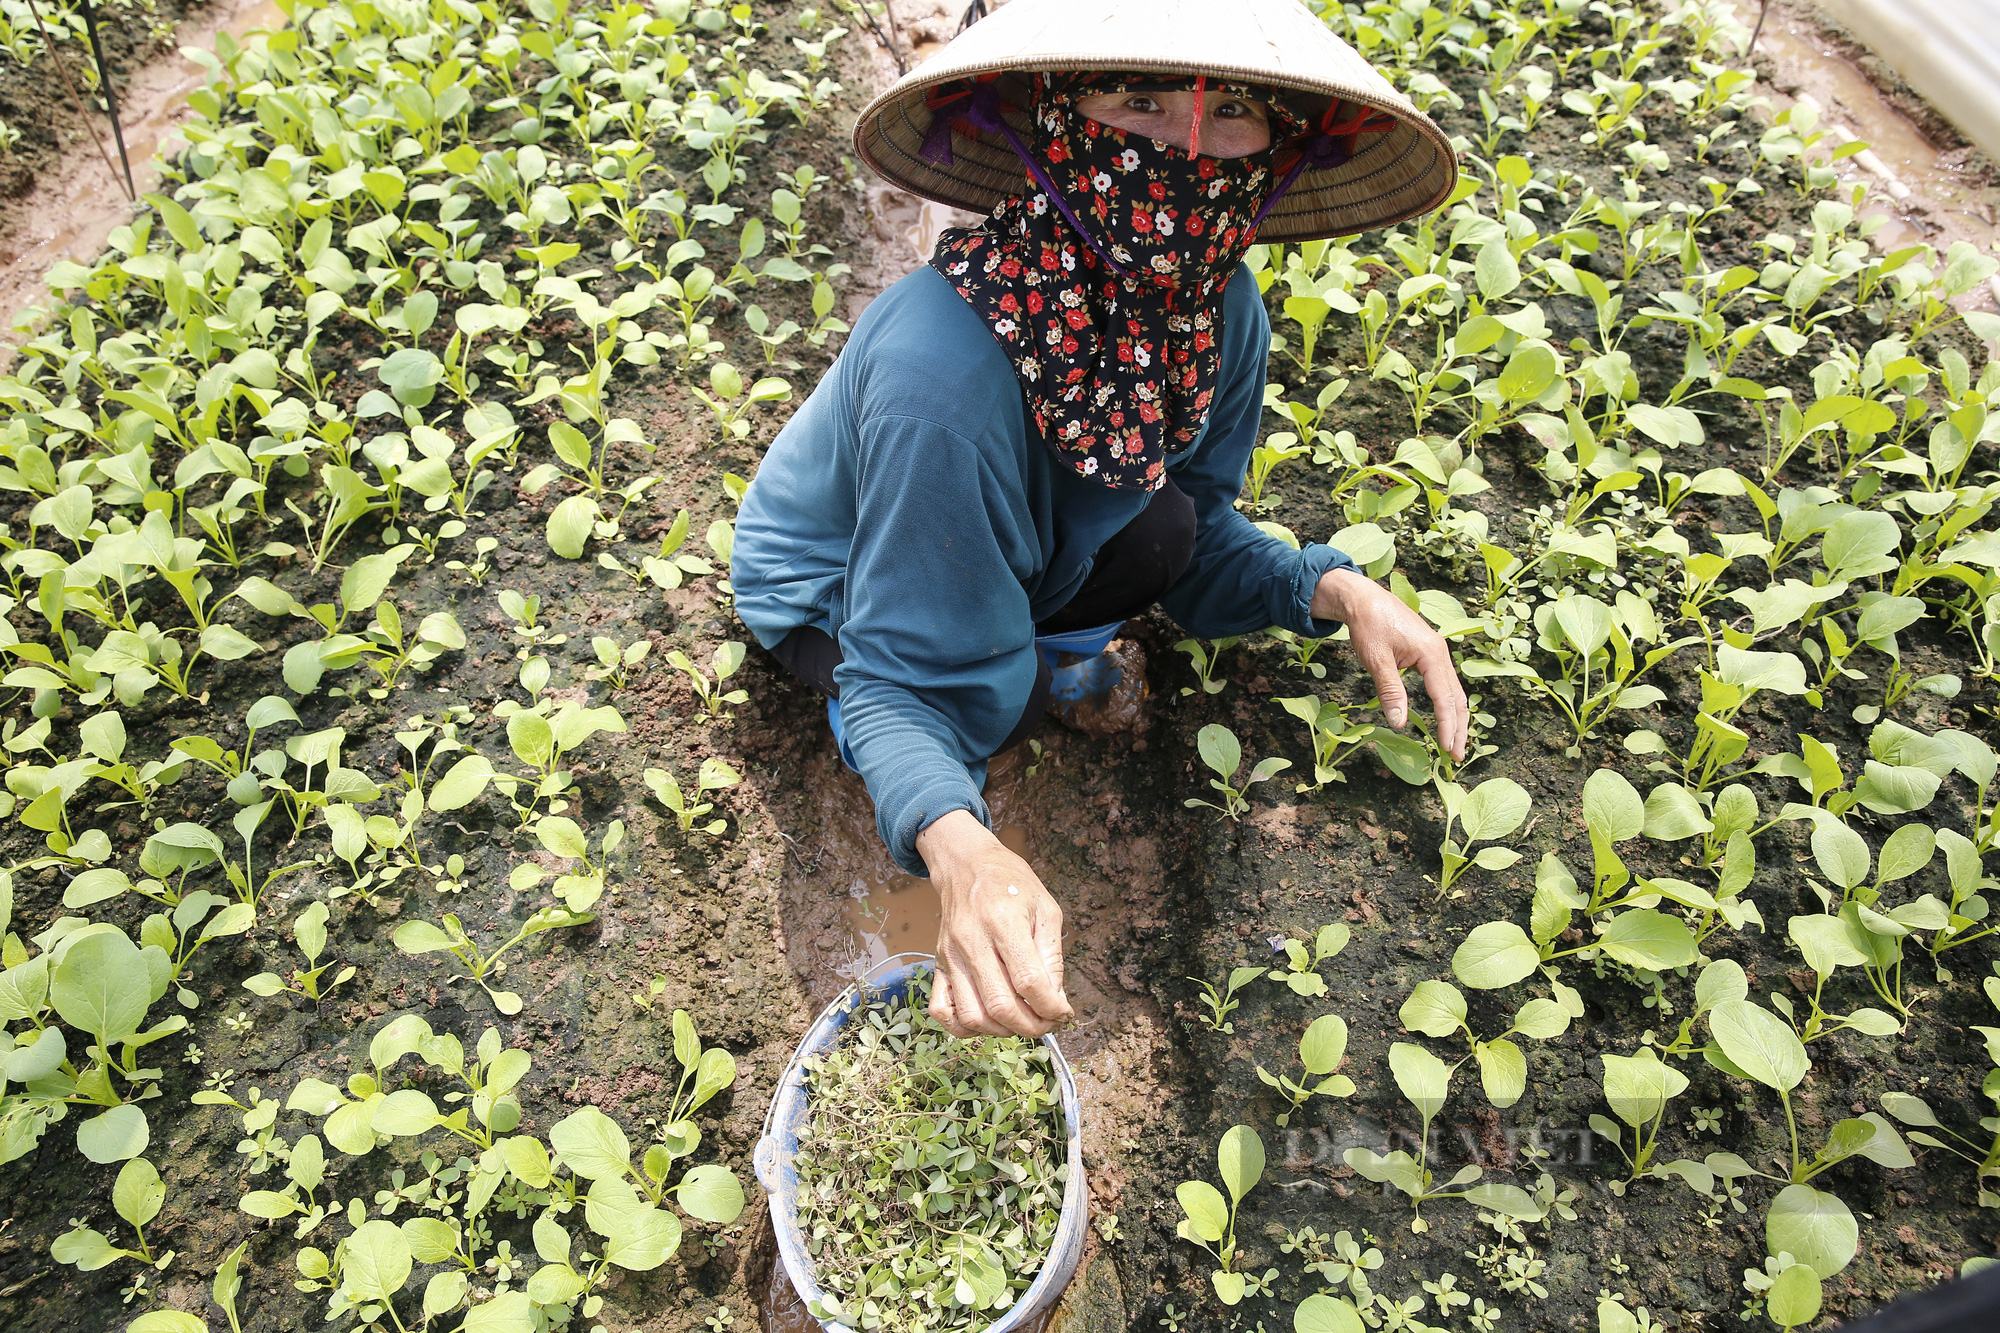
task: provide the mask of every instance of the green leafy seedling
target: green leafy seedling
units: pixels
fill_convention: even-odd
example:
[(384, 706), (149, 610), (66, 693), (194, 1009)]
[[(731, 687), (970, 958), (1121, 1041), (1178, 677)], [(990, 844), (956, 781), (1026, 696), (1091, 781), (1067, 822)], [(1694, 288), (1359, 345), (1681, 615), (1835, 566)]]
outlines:
[(1200, 1002), (1209, 1010), (1199, 1018), (1210, 1030), (1233, 1034), (1234, 1026), (1228, 1017), (1241, 1003), (1235, 997), (1240, 987), (1266, 974), (1262, 966), (1240, 966), (1232, 969), (1221, 991), (1212, 983), (1190, 977), (1201, 989)]
[[(691, 800), (669, 769), (651, 768), (644, 770), (642, 777), (648, 789), (675, 817), (681, 832), (685, 834), (696, 828), (696, 821), (713, 810), (713, 804), (703, 799), (706, 793), (739, 784), (742, 776), (717, 756), (709, 756), (701, 762)], [(702, 825), (702, 831), (712, 836), (719, 836), (727, 829), (726, 821), (718, 817)]]
[(1217, 1150), (1218, 1172), (1229, 1197), (1205, 1181), (1186, 1181), (1177, 1186), (1176, 1197), (1185, 1215), (1177, 1225), (1176, 1234), (1206, 1250), (1219, 1266), (1210, 1275), (1215, 1292), (1225, 1305), (1237, 1305), (1245, 1296), (1245, 1276), (1232, 1270), (1237, 1256), (1235, 1229), (1238, 1208), (1244, 1196), (1261, 1180), (1266, 1158), (1261, 1140), (1249, 1126), (1236, 1125), (1224, 1133)]
[(1258, 762), (1239, 786), (1233, 782), (1242, 758), (1240, 743), (1228, 728), (1212, 723), (1203, 727), (1198, 734), (1198, 752), (1204, 763), (1219, 776), (1210, 780), (1209, 786), (1223, 794), (1221, 803), (1187, 797), (1184, 804), (1189, 807), (1201, 807), (1216, 810), (1220, 817), (1234, 821), (1249, 810), (1247, 795), (1250, 787), (1267, 780), (1290, 765), (1290, 760), (1273, 756)]
[(466, 967), (466, 976), (484, 989), (502, 1014), (519, 1014), (524, 1003), (517, 993), (495, 989), (486, 978), (503, 976), (506, 966), (502, 956), (510, 949), (539, 933), (584, 924), (594, 919), (594, 914), (553, 907), (534, 912), (513, 936), (490, 953), (484, 953), (464, 929), (455, 913), (442, 915), (443, 928), (423, 920), (407, 922), (397, 928), (392, 939), (400, 951), (413, 957), (435, 952), (449, 952)]
[(1345, 1056), (1348, 1036), (1345, 1020), (1336, 1015), (1324, 1015), (1309, 1024), (1298, 1046), (1304, 1081), (1295, 1082), (1288, 1075), (1273, 1075), (1260, 1065), (1255, 1068), (1258, 1078), (1267, 1085), (1279, 1089), (1289, 1101), (1288, 1109), (1275, 1117), (1279, 1127), (1287, 1126), (1292, 1113), (1313, 1096), (1345, 1097), (1353, 1095), (1356, 1086), (1347, 1076), (1334, 1073)]

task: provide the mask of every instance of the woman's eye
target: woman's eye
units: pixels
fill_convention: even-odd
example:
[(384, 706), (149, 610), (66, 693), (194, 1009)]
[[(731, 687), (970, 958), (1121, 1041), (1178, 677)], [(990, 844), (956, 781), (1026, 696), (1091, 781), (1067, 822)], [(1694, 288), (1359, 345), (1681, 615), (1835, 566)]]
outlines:
[(1157, 104), (1152, 98), (1143, 96), (1136, 96), (1129, 99), (1127, 103), (1128, 109), (1142, 113), (1150, 113), (1158, 109)]

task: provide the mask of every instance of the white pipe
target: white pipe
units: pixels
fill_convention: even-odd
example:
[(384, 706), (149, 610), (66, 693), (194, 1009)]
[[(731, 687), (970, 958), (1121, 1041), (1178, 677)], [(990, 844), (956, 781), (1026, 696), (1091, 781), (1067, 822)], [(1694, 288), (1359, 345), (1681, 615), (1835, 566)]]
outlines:
[(1817, 5), (1899, 73), (1913, 89), (1988, 155), (2000, 160), (2000, 0), (1817, 0)]

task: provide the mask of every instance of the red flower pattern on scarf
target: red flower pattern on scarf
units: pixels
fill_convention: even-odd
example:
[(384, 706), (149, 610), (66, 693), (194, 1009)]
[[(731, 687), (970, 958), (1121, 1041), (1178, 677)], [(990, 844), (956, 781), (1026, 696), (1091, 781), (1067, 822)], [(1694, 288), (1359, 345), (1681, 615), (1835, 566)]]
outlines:
[[(1181, 149), (1103, 125), (1076, 112), (1074, 101), (1089, 94), (1194, 87), (1194, 82), (1151, 74), (1094, 73), (1036, 77), (1030, 149), (1093, 238), (1130, 276), (1122, 276), (1074, 229), (1032, 176), (979, 226), (945, 230), (930, 261), (983, 318), (1012, 362), (1034, 424), (1067, 467), (1114, 489), (1155, 490), (1165, 480), (1165, 457), (1192, 447), (1206, 422), (1219, 376), (1221, 353), (1215, 334), (1226, 284), (1255, 240), (1251, 220), (1276, 183), (1271, 149), (1237, 158), (1193, 157)], [(1277, 102), (1270, 102), (1272, 143), (1281, 144), (1304, 124)], [(1236, 84), (1206, 85), (1248, 100), (1266, 100), (1269, 94)]]

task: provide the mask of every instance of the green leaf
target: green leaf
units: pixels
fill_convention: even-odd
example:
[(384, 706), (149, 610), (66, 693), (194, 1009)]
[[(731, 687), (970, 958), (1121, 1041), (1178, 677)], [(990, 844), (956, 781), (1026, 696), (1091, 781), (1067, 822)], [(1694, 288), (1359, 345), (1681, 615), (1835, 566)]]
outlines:
[(671, 1214), (643, 1203), (632, 1186), (621, 1178), (606, 1176), (594, 1180), (586, 1200), (585, 1219), (591, 1229), (606, 1240), (602, 1256), (611, 1263), (633, 1271), (648, 1271), (659, 1266), (677, 1251), (682, 1235), (681, 1222)]
[(1786, 1330), (1811, 1323), (1818, 1318), (1822, 1303), (1822, 1281), (1811, 1266), (1802, 1262), (1779, 1272), (1765, 1298), (1766, 1312), (1772, 1320)]
[(1540, 964), (1540, 953), (1524, 931), (1512, 922), (1497, 921), (1484, 923), (1473, 930), (1455, 951), (1452, 962), (1453, 974), (1467, 987), (1483, 990), (1496, 989), (1514, 984), (1532, 974)]
[(1524, 1221), (1538, 1221), (1545, 1215), (1545, 1211), (1535, 1198), (1518, 1187), (1504, 1184), (1490, 1183), (1473, 1186), (1464, 1192), (1464, 1199), (1471, 1205)]
[(732, 1224), (742, 1212), (745, 1205), (745, 1196), (740, 1182), (726, 1166), (710, 1163), (697, 1166), (688, 1171), (677, 1188), (676, 1196), (682, 1209), (699, 1220), (720, 1224)]
[(1467, 842), (1504, 838), (1514, 832), (1526, 818), (1531, 802), (1527, 791), (1511, 779), (1495, 778), (1484, 782), (1470, 792), (1461, 810), (1460, 820)]
[(1796, 1087), (1810, 1068), (1810, 1061), (1795, 1032), (1775, 1015), (1748, 1000), (1723, 1000), (1709, 1014), (1710, 1029), (1723, 1053), (1752, 1079), (1785, 1093)]
[(390, 1301), (402, 1289), (412, 1270), (412, 1253), (399, 1225), (383, 1219), (374, 1219), (365, 1223), (344, 1241), (342, 1264), (343, 1288), (350, 1298), (359, 1301)]
[(404, 953), (414, 955), (449, 950), (455, 946), (454, 939), (434, 924), (424, 921), (410, 921), (396, 928), (392, 939), (397, 948)]
[(1265, 1150), (1258, 1135), (1248, 1126), (1236, 1125), (1225, 1132), (1218, 1146), (1218, 1165), (1221, 1178), (1232, 1199), (1238, 1201), (1261, 1179), (1265, 1164)]
[(429, 405), (434, 396), (436, 386), (444, 377), (446, 369), (434, 353), (420, 348), (405, 348), (392, 353), (377, 369), (377, 376), (401, 404), (420, 407)]
[(1551, 617), (1572, 646), (1586, 657), (1603, 647), (1609, 639), (1613, 621), (1611, 609), (1598, 598), (1571, 593), (1558, 598)]
[(1650, 1048), (1642, 1048), (1642, 1053), (1634, 1058), (1605, 1054), (1601, 1056), (1604, 1064), (1603, 1085), (1607, 1101), (1616, 1115), (1628, 1125), (1642, 1129), (1658, 1117), (1667, 1101), (1685, 1091), (1690, 1082), (1678, 1069), (1659, 1060)]
[(619, 1179), (629, 1172), (630, 1145), (622, 1129), (598, 1108), (586, 1105), (552, 1126), (548, 1135), (549, 1145), (576, 1174), (595, 1181)]
[[(535, 1308), (529, 1296), (520, 1290), (497, 1293), (492, 1299), (472, 1307), (468, 1312), (459, 1333), (533, 1333), (536, 1327)], [(678, 1232), (676, 1228), (675, 1235), (677, 1245)]]
[(1553, 999), (1533, 998), (1523, 1004), (1514, 1017), (1513, 1028), (1523, 1035), (1540, 1040), (1548, 1040), (1566, 1031), (1571, 1021), (1570, 1013)]
[(1935, 854), (1936, 838), (1931, 829), (1919, 824), (1905, 824), (1895, 829), (1884, 842), (1878, 858), (1877, 879), (1880, 884), (1904, 879), (1929, 865)]
[(1830, 977), (1840, 966), (1863, 966), (1870, 956), (1854, 941), (1850, 925), (1840, 917), (1822, 914), (1797, 914), (1788, 919), (1787, 928), (1789, 936), (1811, 968), (1821, 977)]
[(535, 835), (544, 849), (556, 856), (579, 859), (587, 857), (588, 847), (581, 829), (574, 821), (562, 816), (543, 816), (534, 826)]
[(459, 1234), (455, 1227), (439, 1218), (418, 1216), (404, 1221), (401, 1228), (415, 1261), (425, 1264), (450, 1262), (456, 1252)]
[(1524, 342), (1515, 349), (1498, 378), (1496, 388), (1509, 403), (1521, 403), (1539, 398), (1555, 384), (1560, 366), (1556, 353), (1545, 342)]
[(1815, 859), (1822, 873), (1841, 889), (1850, 889), (1865, 882), (1868, 876), (1871, 858), (1867, 844), (1860, 834), (1839, 819), (1824, 818), (1817, 821), (1810, 842)]
[(375, 1131), (398, 1137), (411, 1137), (427, 1132), (438, 1124), (441, 1118), (429, 1096), (417, 1089), (403, 1089), (388, 1095), (376, 1108), (372, 1124)]
[(510, 747), (518, 759), (536, 769), (543, 769), (553, 763), (556, 755), (554, 733), (548, 721), (537, 713), (524, 711), (516, 713), (508, 719), (507, 731)]
[(1689, 928), (1680, 918), (1650, 909), (1627, 911), (1614, 918), (1595, 945), (1614, 958), (1631, 966), (1657, 972), (1692, 964), (1697, 958), (1697, 946)]
[(135, 1157), (127, 1162), (115, 1181), (113, 1191), (113, 1206), (120, 1217), (138, 1229), (150, 1224), (159, 1213), (165, 1197), (165, 1187), (153, 1165), (142, 1157)]
[(1440, 1059), (1425, 1048), (1409, 1043), (1398, 1042), (1390, 1047), (1390, 1061), (1392, 1072), (1404, 1097), (1412, 1103), (1426, 1122), (1436, 1115), (1447, 1095), (1451, 1070)]
[(1350, 1300), (1319, 1294), (1307, 1296), (1296, 1308), (1293, 1317), (1294, 1333), (1364, 1333), (1364, 1324)]
[(1182, 1224), (1201, 1240), (1211, 1244), (1219, 1243), (1223, 1239), (1229, 1220), (1229, 1205), (1219, 1190), (1204, 1181), (1186, 1181), (1177, 1186), (1176, 1197), (1187, 1217)]
[(1611, 769), (1598, 768), (1586, 782), (1582, 797), (1582, 810), (1588, 827), (1613, 843), (1641, 835), (1646, 825), (1646, 806), (1628, 780)]
[(597, 503), (589, 495), (576, 495), (563, 500), (552, 512), (547, 524), (546, 537), (549, 545), (556, 554), (566, 559), (579, 559), (596, 523), (602, 521), (603, 516)]
[[(111, 928), (70, 940), (51, 977), (50, 1000), (66, 1023), (112, 1043), (136, 1033), (151, 1002), (147, 970), (140, 958), (140, 951), (123, 933)], [(123, 1158), (103, 1157), (92, 1160), (111, 1161)]]
[(1418, 984), (1398, 1011), (1399, 1021), (1404, 1028), (1437, 1038), (1450, 1037), (1459, 1030), (1467, 1015), (1467, 1006), (1463, 994), (1456, 988), (1441, 981), (1427, 980)]
[(1505, 237), (1497, 237), (1480, 247), (1475, 260), (1475, 277), (1482, 297), (1489, 301), (1508, 295), (1520, 285), (1522, 278), (1519, 266)]
[(1230, 730), (1218, 724), (1208, 724), (1200, 729), (1197, 740), (1199, 753), (1204, 763), (1226, 781), (1233, 776), (1240, 764), (1241, 756), (1240, 743)]
[(1300, 1043), (1300, 1055), (1303, 1068), (1308, 1075), (1317, 1077), (1332, 1073), (1339, 1065), (1344, 1056), (1348, 1040), (1348, 1030), (1344, 1019), (1336, 1015), (1325, 1015), (1313, 1021), (1308, 1027)]
[(1799, 1183), (1784, 1188), (1772, 1202), (1766, 1221), (1766, 1251), (1774, 1255), (1787, 1253), (1825, 1279), (1843, 1270), (1858, 1250), (1858, 1225), (1847, 1205), (1834, 1195)]
[(548, 1153), (540, 1141), (529, 1135), (515, 1135), (502, 1140), (500, 1146), (508, 1169), (523, 1183), (534, 1189), (546, 1189), (551, 1179), (551, 1165)]
[(1678, 840), (1711, 832), (1714, 827), (1691, 792), (1681, 784), (1661, 783), (1650, 792), (1645, 802), (1643, 834), (1655, 840)]
[(1515, 1043), (1504, 1038), (1481, 1044), (1474, 1049), (1486, 1097), (1495, 1107), (1504, 1109), (1515, 1104), (1525, 1092), (1527, 1073), (1525, 1055)]
[(342, 576), (339, 600), (348, 615), (367, 613), (379, 603), (403, 561), (413, 548), (401, 545), (386, 552), (380, 552), (356, 559)]

